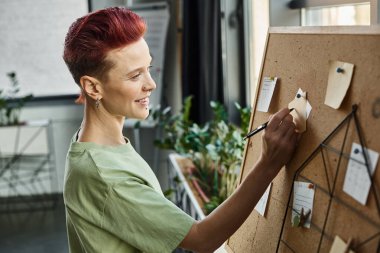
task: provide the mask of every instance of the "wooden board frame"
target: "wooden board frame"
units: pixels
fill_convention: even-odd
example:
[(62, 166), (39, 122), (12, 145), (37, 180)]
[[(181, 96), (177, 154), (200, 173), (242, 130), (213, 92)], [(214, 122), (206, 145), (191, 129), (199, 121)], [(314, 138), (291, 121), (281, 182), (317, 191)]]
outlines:
[[(380, 104), (380, 26), (368, 27), (290, 27), (269, 29), (257, 89), (260, 90), (263, 77), (276, 75), (279, 79), (268, 113), (256, 112), (258, 92), (257, 91), (250, 123), (250, 130), (266, 121), (269, 116), (287, 105), (294, 97), (299, 87), (308, 92), (308, 98), (313, 108), (307, 124), (308, 130), (303, 135), (295, 155), (290, 163), (284, 168), (274, 180), (265, 218), (253, 211), (241, 228), (228, 240), (225, 247), (228, 252), (293, 252), (288, 248), (283, 246), (277, 249), (282, 223), (287, 224), (283, 236), (297, 252), (328, 252), (335, 234), (346, 240), (352, 236), (357, 247), (365, 239), (360, 235), (375, 235), (379, 228), (380, 220), (376, 205), (375, 193), (371, 190), (366, 207), (360, 204), (343, 192), (342, 187), (348, 160), (342, 158), (338, 165), (339, 155), (328, 153), (329, 173), (336, 173), (336, 196), (346, 204), (344, 205), (338, 201), (333, 201), (326, 227), (326, 233), (323, 237), (323, 242), (318, 246), (320, 237), (318, 229), (290, 228), (290, 217), (283, 220), (295, 173), (300, 166), (320, 144), (352, 110), (353, 103), (358, 105), (357, 116), (363, 130), (363, 139), (367, 147), (380, 153), (380, 118), (377, 114)], [(327, 83), (329, 60), (337, 60), (355, 64), (355, 69), (350, 88), (340, 108), (336, 110), (323, 104)], [(261, 139), (259, 135), (251, 138), (246, 144), (240, 177), (240, 182), (244, 179), (261, 153)], [(320, 155), (308, 165), (304, 172), (304, 177), (309, 179), (322, 189), (327, 187), (321, 167), (322, 161)], [(328, 201), (317, 187), (314, 203), (314, 212), (312, 220), (316, 228), (320, 228), (326, 214), (324, 207)], [(360, 142), (354, 127), (350, 127), (342, 151), (349, 154), (352, 142)], [(375, 252), (378, 246), (379, 237), (360, 247), (357, 252)], [(341, 147), (344, 131), (336, 135), (329, 143), (332, 147)], [(380, 183), (380, 173), (378, 168), (373, 177), (375, 185)], [(364, 220), (348, 209), (347, 205), (366, 216)]]

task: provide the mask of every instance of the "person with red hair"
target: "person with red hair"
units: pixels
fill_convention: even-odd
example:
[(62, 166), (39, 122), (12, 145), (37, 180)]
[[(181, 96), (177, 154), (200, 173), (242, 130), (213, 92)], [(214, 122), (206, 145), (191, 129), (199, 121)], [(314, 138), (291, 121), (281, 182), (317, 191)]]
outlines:
[(261, 156), (241, 185), (236, 190), (234, 194), (203, 220), (196, 221), (164, 197), (157, 179), (149, 166), (133, 148), (130, 142), (122, 133), (125, 118), (145, 119), (149, 113), (149, 97), (156, 86), (149, 73), (151, 58), (148, 45), (143, 37), (147, 28), (145, 23), (138, 15), (125, 8), (113, 7), (87, 14), (74, 22), (69, 29), (65, 39), (63, 58), (75, 81), (80, 86), (84, 99), (84, 116), (80, 128), (73, 136), (67, 156), (63, 195), (65, 205), (67, 229), (70, 252), (108, 252), (112, 253), (125, 252), (171, 252), (178, 247), (198, 252), (212, 252), (234, 233), (249, 215), (273, 178), (290, 159), (295, 149), (298, 135), (295, 130), (295, 126), (287, 108), (280, 111), (272, 116), (262, 136), (263, 143)]

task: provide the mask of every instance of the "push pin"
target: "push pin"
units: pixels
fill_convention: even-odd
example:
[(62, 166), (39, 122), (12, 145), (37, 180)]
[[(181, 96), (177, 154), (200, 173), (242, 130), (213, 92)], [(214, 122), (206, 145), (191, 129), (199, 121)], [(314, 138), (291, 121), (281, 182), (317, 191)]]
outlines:
[(355, 154), (358, 154), (360, 152), (359, 149), (356, 148), (354, 151)]
[(311, 212), (310, 208), (305, 214), (304, 209), (305, 208), (301, 208), (301, 212), (298, 216), (298, 213), (293, 219), (292, 227), (303, 227), (307, 221), (311, 213)]
[(336, 70), (337, 73), (344, 73), (344, 69), (340, 67), (337, 67)]
[(299, 225), (299, 226), (303, 227), (304, 225), (307, 221), (311, 213), (311, 211), (309, 208), (308, 210), (305, 214), (304, 211), (304, 210), (302, 207), (301, 212), (300, 220)]
[(298, 98), (302, 97), (301, 96), (301, 94), (299, 93), (295, 96)]

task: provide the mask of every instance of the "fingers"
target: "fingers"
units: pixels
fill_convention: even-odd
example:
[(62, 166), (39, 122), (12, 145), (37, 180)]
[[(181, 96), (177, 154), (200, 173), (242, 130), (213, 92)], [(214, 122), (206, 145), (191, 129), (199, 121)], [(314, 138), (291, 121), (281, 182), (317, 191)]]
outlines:
[(264, 133), (274, 136), (278, 136), (277, 137), (282, 139), (283, 138), (285, 142), (293, 142), (292, 140), (296, 133), (297, 132), (296, 127), (293, 121), (293, 117), (290, 113), (290, 111), (288, 108), (284, 108), (275, 114), (270, 116), (269, 120), (268, 125)]
[(293, 120), (293, 116), (291, 114), (287, 114), (280, 123), (279, 126), (279, 127), (283, 127), (287, 128), (291, 126), (292, 125), (294, 125)]
[(280, 128), (284, 128), (284, 137), (288, 139), (289, 139), (294, 135), (296, 134), (296, 127), (292, 120), (293, 120), (292, 117), (290, 122), (288, 121), (283, 121), (280, 127)]
[[(268, 124), (267, 130), (269, 130), (271, 135), (275, 134), (276, 135), (284, 141), (288, 143), (292, 143), (298, 139), (296, 137), (295, 139), (296, 133), (296, 127), (293, 121), (293, 118), (291, 114), (289, 114), (289, 110), (286, 108), (273, 115), (273, 116), (270, 120), (270, 121), (272, 125), (272, 129), (268, 129), (269, 125), (269, 122)], [(278, 123), (278, 118), (279, 120), (282, 116), (282, 120)]]
[(297, 133), (296, 127), (289, 109), (286, 108), (281, 110), (272, 116), (269, 120), (268, 125), (264, 132), (262, 136), (262, 160), (274, 166), (272, 167), (280, 169), (284, 164), (288, 163), (293, 155), (296, 148), (299, 137), (299, 133)]
[(288, 108), (283, 108), (283, 109), (279, 111), (271, 117), (268, 123), (267, 129), (274, 130), (276, 130), (279, 126), (282, 121), (289, 115), (290, 111)]

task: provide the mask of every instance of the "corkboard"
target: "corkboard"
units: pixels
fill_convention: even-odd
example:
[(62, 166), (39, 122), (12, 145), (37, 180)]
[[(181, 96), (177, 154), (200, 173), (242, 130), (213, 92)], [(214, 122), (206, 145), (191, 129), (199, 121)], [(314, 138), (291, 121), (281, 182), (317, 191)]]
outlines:
[[(253, 111), (251, 118), (250, 130), (267, 121), (269, 116), (287, 105), (294, 97), (299, 87), (307, 93), (307, 97), (313, 109), (307, 122), (307, 130), (303, 135), (292, 161), (284, 168), (274, 180), (267, 206), (265, 219), (254, 210), (243, 225), (226, 243), (226, 251), (231, 252), (328, 252), (336, 234), (346, 241), (351, 237), (357, 252), (376, 252), (380, 238), (380, 220), (374, 193), (372, 188), (365, 207), (343, 192), (343, 185), (348, 159), (330, 151), (335, 149), (340, 150), (343, 145), (342, 152), (350, 154), (352, 142), (359, 143), (359, 138), (352, 119), (349, 123), (349, 129), (343, 127), (327, 144), (331, 150), (323, 150), (325, 161), (324, 163), (320, 153), (313, 157), (297, 178), (297, 181), (313, 182), (316, 186), (311, 229), (291, 227), (291, 208), (286, 207), (292, 204), (291, 191), (295, 173), (306, 159), (318, 148), (320, 144), (352, 110), (352, 104), (358, 104), (356, 114), (361, 127), (365, 146), (380, 153), (380, 27), (318, 27), (298, 28), (273, 28), (269, 29), (259, 82), (258, 91), (265, 76), (275, 76), (279, 78), (268, 113)], [(329, 60), (336, 60), (355, 64), (355, 68), (350, 87), (340, 108), (336, 110), (324, 105), (324, 101), (327, 84)], [(241, 171), (241, 181), (245, 178), (261, 153), (261, 136), (259, 134), (252, 137), (246, 145), (244, 159)], [(336, 178), (334, 197), (331, 201), (327, 189), (326, 172), (330, 178)], [(378, 164), (373, 180), (378, 189), (380, 186), (380, 169)], [(359, 245), (372, 235), (373, 239), (359, 247)], [(347, 137), (343, 146), (344, 135), (347, 130)], [(324, 226), (324, 233), (321, 238), (321, 231)], [(327, 173), (323, 168), (326, 163)]]

